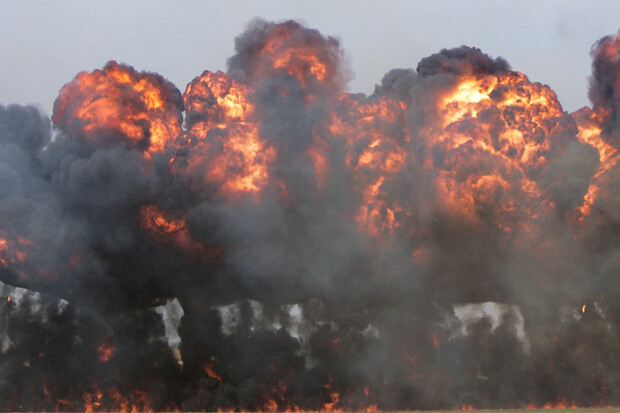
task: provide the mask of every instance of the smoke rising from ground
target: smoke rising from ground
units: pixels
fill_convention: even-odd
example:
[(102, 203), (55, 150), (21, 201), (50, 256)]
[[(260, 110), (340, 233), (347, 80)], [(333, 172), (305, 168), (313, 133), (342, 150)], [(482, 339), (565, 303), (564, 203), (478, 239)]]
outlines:
[(549, 405), (603, 406), (620, 404), (618, 367), (620, 306), (616, 305), (620, 192), (616, 189), (618, 112), (620, 75), (618, 35), (607, 37), (594, 44), (590, 96), (593, 106), (571, 114), (564, 112), (553, 91), (475, 48), (463, 46), (424, 58), (415, 69), (394, 69), (386, 74), (371, 96), (343, 93), (350, 75), (338, 41), (293, 21), (278, 23), (255, 20), (235, 41), (236, 54), (228, 60), (228, 73), (205, 71), (189, 83), (183, 93), (159, 75), (112, 62), (93, 72), (82, 72), (60, 91), (51, 121), (31, 107), (0, 106), (0, 274), (3, 283), (0, 326), (0, 404), (4, 410), (301, 410), (386, 410), (458, 408), (513, 408)]

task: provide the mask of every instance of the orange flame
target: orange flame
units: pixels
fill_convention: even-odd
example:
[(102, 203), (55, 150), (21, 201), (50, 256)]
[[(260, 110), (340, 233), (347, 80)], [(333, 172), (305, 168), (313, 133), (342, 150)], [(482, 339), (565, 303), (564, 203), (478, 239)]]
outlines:
[(97, 357), (99, 362), (107, 362), (114, 357), (116, 351), (116, 347), (114, 343), (108, 342), (102, 342), (97, 349)]
[(265, 41), (251, 70), (253, 76), (260, 79), (270, 75), (277, 71), (283, 71), (296, 78), (305, 89), (317, 84), (332, 86), (337, 79), (335, 77), (338, 72), (338, 52), (336, 43), (330, 43), (330, 39), (323, 47), (317, 47), (317, 43), (324, 41), (318, 33), (314, 32), (306, 33), (304, 37), (297, 34), (304, 28), (297, 23), (290, 21), (275, 26), (270, 30)]
[(160, 242), (170, 243), (190, 255), (204, 258), (205, 254), (205, 247), (201, 244), (193, 239), (187, 227), (184, 219), (177, 216), (173, 213), (159, 209), (156, 205), (143, 204), (140, 210), (139, 220), (141, 228), (152, 238)]
[(578, 407), (574, 401), (568, 402), (565, 400), (561, 400), (556, 402), (550, 402), (546, 403), (542, 406), (534, 404), (529, 404), (526, 408), (526, 410), (535, 410), (566, 409), (577, 409)]
[(136, 390), (127, 395), (123, 395), (117, 388), (112, 387), (103, 392), (97, 387), (95, 387), (93, 392), (87, 392), (83, 394), (84, 408), (84, 412), (100, 412), (113, 411), (125, 413), (152, 412), (151, 402), (145, 392)]
[(214, 186), (219, 194), (229, 199), (234, 199), (244, 194), (256, 194), (267, 184), (269, 166), (275, 158), (275, 150), (267, 146), (258, 136), (258, 128), (252, 120), (254, 109), (248, 98), (249, 91), (248, 87), (232, 80), (222, 72), (213, 73), (207, 71), (189, 83), (183, 96), (188, 112), (188, 126), (190, 135), (198, 139), (199, 143), (192, 150), (189, 161), (189, 172), (202, 174), (204, 181), (199, 183), (197, 190), (201, 190), (206, 186)]
[[(187, 85), (183, 95), (157, 75), (136, 72), (132, 67), (111, 63), (93, 73), (82, 73), (62, 89), (54, 107), (53, 121), (65, 135), (97, 145), (120, 144), (144, 151), (153, 162), (165, 155), (169, 174), (187, 184), (192, 195), (229, 203), (249, 199), (258, 204), (271, 191), (285, 198), (287, 187), (278, 176), (279, 145), (262, 136), (261, 111), (254, 88), (260, 80), (281, 74), (303, 89), (304, 103), (310, 106), (318, 102), (333, 111), (325, 123), (315, 127), (305, 153), (315, 169), (318, 192), (329, 189), (330, 174), (342, 167), (354, 204), (347, 212), (359, 231), (367, 235), (372, 246), (384, 245), (402, 234), (408, 241), (419, 231), (424, 235), (425, 219), (418, 219), (425, 205), (411, 200), (408, 192), (394, 189), (419, 182), (403, 182), (403, 176), (430, 183), (426, 202), (441, 212), (474, 226), (493, 220), (492, 234), (499, 232), (501, 241), (527, 239), (539, 215), (553, 209), (554, 201), (539, 181), (555, 149), (574, 137), (597, 150), (601, 163), (578, 211), (585, 218), (599, 197), (607, 173), (620, 162), (620, 151), (604, 139), (604, 125), (611, 112), (605, 108), (586, 109), (567, 117), (552, 90), (515, 71), (475, 76), (471, 74), (463, 75), (432, 98), (424, 120), (415, 131), (409, 118), (416, 109), (407, 101), (377, 94), (367, 98), (349, 94), (337, 95), (340, 80), (337, 47), (317, 48), (314, 33), (298, 38), (299, 25), (291, 21), (273, 27), (256, 50), (249, 71), (242, 76), (206, 71)], [(187, 210), (165, 209), (162, 203), (141, 205), (137, 218), (145, 241), (172, 245), (191, 256), (204, 257), (207, 247), (193, 238), (186, 223)], [(150, 411), (152, 403), (143, 391), (94, 387), (83, 395), (84, 411)], [(15, 267), (27, 260), (34, 243), (25, 238), (0, 232), (0, 267)], [(282, 378), (258, 399), (259, 410), (271, 411), (286, 410), (301, 411), (300, 407), (286, 404), (287, 384)], [(350, 408), (351, 393), (334, 388), (331, 376), (324, 389), (329, 398), (321, 410), (340, 411)], [(418, 266), (434, 262), (432, 250), (416, 240), (406, 244), (411, 261)], [(99, 363), (112, 361), (118, 349), (107, 339), (95, 349)], [(355, 397), (366, 402), (358, 410), (377, 411), (368, 386), (356, 388)], [(418, 355), (404, 354), (410, 368), (404, 378), (420, 382)], [(446, 345), (435, 332), (422, 338), (437, 351)], [(201, 367), (209, 378), (224, 382), (214, 365), (208, 362)], [(575, 402), (559, 401), (542, 405), (542, 409), (575, 408)], [(609, 58), (618, 60), (619, 41), (601, 51)], [(67, 257), (68, 267), (76, 266), (87, 253), (80, 252)], [(345, 343), (338, 337), (331, 340), (335, 353), (344, 351)], [(181, 100), (186, 110), (186, 130), (181, 129)], [(341, 149), (338, 160), (331, 159), (331, 144)], [(474, 411), (474, 405), (462, 404), (459, 410)], [(531, 403), (527, 409), (541, 408)], [(44, 386), (45, 398), (51, 392)]]
[(97, 70), (91, 73), (82, 72), (70, 83), (63, 87), (54, 105), (52, 120), (60, 129), (70, 134), (77, 133), (94, 142), (99, 142), (121, 134), (131, 146), (148, 149), (152, 152), (162, 150), (178, 136), (181, 130), (181, 116), (182, 104), (178, 90), (157, 75), (137, 72), (131, 67), (110, 62), (101, 70)]
[(221, 384), (222, 380), (222, 379), (220, 375), (218, 374), (217, 373), (214, 368), (211, 364), (205, 364), (203, 367), (203, 368), (207, 375), (209, 377), (218, 380)]
[[(28, 256), (24, 249), (35, 244), (33, 242), (25, 238), (17, 236), (15, 240), (10, 239), (7, 234), (5, 238), (0, 236), (0, 266), (7, 268), (16, 266), (24, 263)], [(3, 233), (0, 230), (0, 235)]]
[[(374, 101), (361, 101), (350, 95), (341, 95), (339, 99), (339, 109), (331, 119), (330, 130), (335, 137), (345, 141), (348, 149), (346, 163), (354, 172), (354, 184), (362, 196), (362, 202), (355, 219), (361, 230), (376, 238), (391, 237), (396, 229), (402, 225), (400, 216), (409, 214), (383, 189), (407, 163), (407, 155), (402, 145), (408, 138), (408, 132), (404, 124), (405, 105), (384, 97)], [(404, 136), (391, 136), (393, 131), (386, 129), (386, 125), (401, 125)]]

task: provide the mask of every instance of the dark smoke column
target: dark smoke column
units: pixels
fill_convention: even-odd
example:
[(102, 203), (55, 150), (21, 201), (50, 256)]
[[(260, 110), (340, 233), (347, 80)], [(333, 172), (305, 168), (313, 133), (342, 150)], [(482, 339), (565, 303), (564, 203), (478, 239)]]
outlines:
[(593, 58), (589, 95), (590, 99), (593, 104), (593, 110), (601, 116), (604, 127), (603, 134), (604, 139), (612, 145), (616, 146), (620, 145), (620, 35), (606, 36), (593, 45), (591, 54)]

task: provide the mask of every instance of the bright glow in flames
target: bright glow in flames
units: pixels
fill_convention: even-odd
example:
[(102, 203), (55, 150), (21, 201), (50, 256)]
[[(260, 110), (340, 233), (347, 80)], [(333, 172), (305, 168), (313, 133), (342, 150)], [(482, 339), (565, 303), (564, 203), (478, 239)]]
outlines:
[(253, 121), (253, 105), (249, 103), (249, 88), (236, 82), (221, 72), (216, 73), (206, 72), (189, 83), (183, 98), (189, 110), (189, 132), (199, 140), (199, 144), (193, 149), (190, 158), (190, 170), (203, 171), (204, 181), (197, 189), (201, 189), (204, 184), (214, 186), (219, 194), (229, 199), (233, 199), (244, 194), (256, 194), (268, 183), (268, 170), (276, 155), (275, 150), (269, 147), (259, 138), (257, 125)]
[[(345, 93), (338, 42), (288, 21), (274, 27), (253, 44), (229, 60), (230, 73), (205, 71), (188, 84), (183, 95), (162, 77), (112, 62), (99, 71), (81, 73), (60, 91), (52, 119), (59, 132), (47, 149), (64, 155), (57, 170), (43, 162), (23, 169), (43, 169), (30, 186), (42, 185), (55, 197), (50, 208), (33, 211), (51, 215), (49, 228), (25, 231), (36, 243), (19, 234), (13, 221), (0, 229), (0, 271), (23, 283), (42, 275), (54, 295), (79, 294), (81, 285), (97, 284), (121, 290), (112, 301), (111, 327), (122, 329), (139, 317), (152, 318), (166, 335), (166, 342), (143, 331), (145, 344), (167, 355), (174, 352), (177, 363), (154, 362), (157, 378), (139, 377), (137, 384), (124, 382), (124, 337), (100, 334), (85, 351), (94, 367), (116, 379), (105, 385), (94, 380), (66, 393), (79, 401), (52, 400), (56, 389), (46, 384), (41, 391), (46, 405), (89, 411), (143, 411), (185, 408), (181, 399), (187, 396), (195, 406), (234, 411), (250, 405), (256, 411), (305, 411), (292, 401), (301, 390), (290, 383), (307, 372), (316, 393), (308, 402), (313, 411), (377, 411), (394, 394), (449, 381), (449, 394), (462, 385), (429, 362), (471, 340), (478, 329), (493, 337), (497, 326), (478, 323), (460, 337), (446, 335), (456, 330), (454, 317), (437, 322), (450, 300), (483, 300), (522, 278), (535, 284), (547, 261), (560, 261), (582, 247), (592, 221), (603, 220), (600, 205), (613, 196), (607, 189), (620, 163), (620, 152), (609, 130), (616, 108), (604, 102), (568, 116), (549, 87), (530, 81), (525, 75), (490, 65), (466, 71), (441, 71), (438, 79), (431, 69), (390, 73), (370, 96)], [(125, 203), (94, 207), (73, 190), (91, 173), (71, 165), (92, 164), (92, 180), (107, 180), (110, 174), (97, 170), (97, 156), (110, 149), (128, 151), (144, 165), (137, 195)], [(352, 365), (358, 354), (343, 354), (350, 349), (372, 355), (374, 343), (398, 350), (395, 364), (366, 379), (363, 364), (354, 373), (331, 370), (335, 356)], [(322, 319), (348, 292), (333, 291), (330, 276), (339, 277), (368, 296), (351, 298), (354, 317), (366, 317), (375, 306), (383, 313), (374, 318), (347, 323), (348, 314)], [(243, 366), (228, 366), (236, 345), (246, 339), (257, 348), (257, 364), (266, 380), (254, 382)], [(158, 404), (144, 389), (159, 389), (161, 377), (181, 381), (169, 405)], [(418, 285), (440, 293), (456, 285), (452, 295), (425, 308), (415, 303)], [(605, 318), (598, 304), (577, 306), (571, 297), (568, 319)], [(398, 308), (411, 312), (412, 333), (394, 334), (403, 327), (382, 319)], [(580, 159), (598, 153), (599, 165), (593, 160), (574, 176), (566, 165), (573, 149)], [(48, 362), (45, 352), (21, 357), (17, 365), (32, 371)], [(484, 363), (463, 363), (464, 372), (482, 383), (489, 380)], [(259, 360), (277, 338), (293, 362), (279, 364), (286, 354)], [(604, 44), (598, 52), (615, 62), (620, 58), (620, 38)], [(17, 348), (19, 336), (11, 325), (2, 341), (2, 354)], [(530, 404), (528, 408), (576, 408), (576, 404), (556, 397), (550, 403)], [(585, 262), (584, 268), (600, 271), (598, 260), (614, 268), (614, 253), (605, 250), (605, 257)], [(280, 290), (280, 270), (296, 288), (313, 287), (312, 294)], [(456, 401), (454, 408), (469, 412), (485, 405), (468, 398)], [(44, 240), (70, 239), (71, 248), (47, 251)], [(221, 301), (237, 299), (228, 317), (216, 312)], [(27, 300), (8, 294), (5, 307), (9, 313)], [(59, 319), (70, 318), (63, 301), (48, 312)], [(77, 309), (93, 298), (72, 295)], [(187, 312), (179, 316), (167, 306), (174, 301)], [(270, 288), (277, 293), (272, 303), (253, 301), (270, 297)], [(614, 93), (620, 89), (620, 76), (610, 82)], [(71, 349), (87, 341), (77, 333)], [(525, 360), (537, 343), (533, 344), (519, 353)], [(67, 286), (52, 283), (66, 272)], [(111, 190), (123, 197), (123, 181)], [(597, 395), (606, 393), (605, 382), (597, 384)], [(405, 280), (403, 291), (387, 290)], [(141, 258), (166, 251), (166, 255), (150, 260)], [(263, 310), (279, 314), (268, 322)], [(512, 331), (498, 330), (508, 342)], [(239, 330), (225, 331), (224, 320)], [(27, 198), (28, 184), (16, 198)], [(76, 153), (62, 153), (64, 143)], [(373, 301), (374, 289), (385, 295)], [(61, 221), (75, 211), (70, 223)]]
[(64, 131), (71, 133), (75, 130), (93, 142), (115, 138), (120, 133), (130, 145), (147, 149), (151, 152), (161, 151), (175, 139), (181, 131), (181, 101), (179, 92), (156, 75), (136, 72), (132, 67), (110, 62), (101, 70), (97, 70), (91, 73), (82, 72), (70, 83), (63, 87), (55, 103), (52, 120)]

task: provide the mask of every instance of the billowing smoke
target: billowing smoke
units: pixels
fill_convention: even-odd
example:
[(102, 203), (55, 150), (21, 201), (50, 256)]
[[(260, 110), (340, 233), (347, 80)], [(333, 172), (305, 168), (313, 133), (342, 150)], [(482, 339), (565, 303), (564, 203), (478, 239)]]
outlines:
[(593, 106), (571, 114), (564, 112), (554, 92), (478, 49), (464, 46), (423, 58), (415, 69), (395, 69), (386, 74), (371, 96), (344, 92), (351, 74), (338, 41), (293, 21), (274, 23), (256, 19), (235, 41), (236, 54), (228, 60), (228, 73), (204, 71), (181, 91), (160, 76), (111, 61), (100, 70), (80, 73), (59, 92), (51, 121), (31, 107), (0, 106), (0, 405), (3, 410), (114, 411), (180, 410), (207, 411), (354, 410), (358, 411), (466, 408), (505, 408), (620, 405), (620, 285), (620, 197), (619, 176), (620, 36), (609, 36), (594, 44), (590, 96)]
[(598, 112), (603, 119), (604, 131), (603, 135), (610, 144), (617, 147), (620, 142), (620, 81), (618, 75), (620, 68), (620, 57), (619, 53), (620, 45), (620, 36), (606, 36), (600, 40), (593, 46), (592, 51), (593, 62), (592, 66), (593, 72), (590, 81), (589, 97), (593, 104), (593, 108)]

